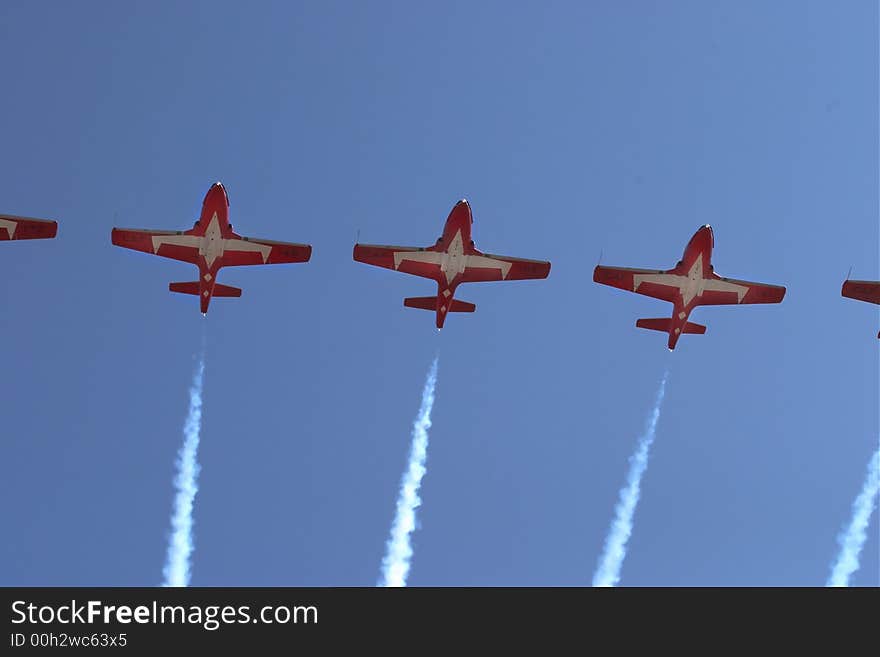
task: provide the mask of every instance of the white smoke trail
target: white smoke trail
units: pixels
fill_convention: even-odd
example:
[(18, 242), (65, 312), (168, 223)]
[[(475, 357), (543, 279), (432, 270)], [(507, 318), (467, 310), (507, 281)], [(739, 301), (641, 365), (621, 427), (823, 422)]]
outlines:
[(439, 359), (435, 357), (428, 374), (423, 391), (421, 405), (418, 415), (413, 425), (413, 434), (408, 466), (402, 479), (396, 512), (382, 565), (382, 578), (378, 585), (388, 587), (405, 587), (413, 551), (410, 541), (411, 534), (416, 529), (416, 508), (422, 503), (418, 493), (421, 481), (426, 471), (426, 461), (428, 442), (428, 430), (431, 425), (431, 413), (435, 397), (434, 393)]
[(861, 491), (852, 505), (852, 515), (849, 525), (838, 536), (838, 542), (840, 550), (826, 585), (830, 587), (847, 587), (851, 576), (859, 567), (859, 555), (867, 539), (867, 529), (880, 492), (880, 447), (869, 462), (867, 475)]
[(193, 538), (193, 513), (194, 499), (198, 489), (197, 480), (200, 468), (196, 458), (200, 437), (203, 381), (205, 365), (205, 351), (201, 353), (190, 390), (190, 405), (184, 428), (184, 441), (178, 453), (177, 462), (177, 473), (173, 484), (177, 491), (171, 520), (172, 530), (168, 545), (166, 563), (163, 570), (164, 579), (163, 586), (184, 587), (189, 585), (191, 575), (190, 568), (190, 558), (194, 549)]
[(647, 467), (649, 450), (655, 438), (657, 422), (659, 418), (669, 372), (664, 373), (657, 395), (653, 410), (649, 417), (644, 435), (640, 438), (636, 451), (630, 458), (630, 467), (627, 477), (627, 484), (619, 491), (619, 500), (615, 508), (615, 516), (605, 542), (603, 553), (593, 577), (593, 587), (615, 586), (619, 581), (622, 564), (626, 554), (626, 545), (633, 529), (633, 517), (640, 494), (641, 479)]

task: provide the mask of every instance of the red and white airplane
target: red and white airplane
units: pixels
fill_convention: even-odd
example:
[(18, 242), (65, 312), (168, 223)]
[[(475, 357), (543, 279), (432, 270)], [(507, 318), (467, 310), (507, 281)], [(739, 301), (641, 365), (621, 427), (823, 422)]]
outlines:
[(56, 237), (57, 231), (57, 222), (55, 221), (8, 215), (0, 215), (0, 241), (32, 239), (48, 239)]
[[(843, 284), (841, 294), (845, 297), (876, 304), (880, 304), (880, 281), (846, 280)], [(880, 338), (880, 332), (877, 337)]]
[(442, 235), (434, 245), (425, 247), (388, 246), (355, 244), (353, 252), (353, 260), (435, 280), (439, 286), (437, 296), (405, 298), (403, 306), (428, 310), (436, 312), (436, 327), (442, 329), (448, 312), (474, 312), (475, 304), (453, 299), (455, 291), (460, 283), (533, 279), (542, 279), (548, 277), (551, 266), (550, 262), (486, 254), (476, 249), (471, 236), (473, 219), (470, 206), (466, 200), (460, 200), (453, 208), (448, 216)]
[(712, 226), (704, 225), (696, 232), (687, 245), (682, 258), (672, 270), (654, 270), (596, 266), (593, 281), (674, 303), (672, 318), (640, 319), (635, 323), (637, 327), (669, 333), (668, 348), (673, 351), (681, 334), (705, 334), (706, 326), (689, 322), (688, 318), (693, 309), (701, 305), (781, 303), (786, 291), (785, 287), (724, 278), (715, 274), (711, 261), (714, 244)]
[(115, 245), (194, 264), (199, 267), (199, 281), (170, 283), (169, 291), (200, 296), (201, 313), (206, 314), (212, 297), (241, 297), (241, 289), (216, 283), (217, 274), (221, 267), (228, 266), (307, 262), (311, 255), (311, 246), (307, 245), (243, 237), (234, 232), (228, 216), (229, 200), (224, 186), (217, 181), (208, 191), (204, 199), (200, 218), (189, 231), (160, 231), (112, 228), (111, 240)]

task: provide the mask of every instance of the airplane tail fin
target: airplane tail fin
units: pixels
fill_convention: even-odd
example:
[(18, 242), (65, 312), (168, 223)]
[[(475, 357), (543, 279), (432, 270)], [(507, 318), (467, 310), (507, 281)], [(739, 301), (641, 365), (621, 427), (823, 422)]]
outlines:
[[(404, 299), (404, 306), (409, 307), (433, 311), (437, 311), (437, 297), (432, 296), (430, 297), (416, 297)], [(476, 307), (475, 304), (453, 299), (448, 310), (450, 312), (474, 312)]]
[[(169, 284), (169, 290), (173, 292), (198, 296), (200, 295), (200, 288), (198, 280), (193, 282), (173, 282)], [(243, 291), (239, 288), (218, 284), (214, 284), (212, 297), (240, 297)]]
[[(646, 329), (659, 331), (668, 333), (672, 327), (672, 318), (657, 318), (655, 319), (639, 319), (636, 323), (637, 327)], [(704, 334), (706, 331), (706, 326), (690, 322), (686, 322), (682, 329), (682, 333), (689, 334)]]

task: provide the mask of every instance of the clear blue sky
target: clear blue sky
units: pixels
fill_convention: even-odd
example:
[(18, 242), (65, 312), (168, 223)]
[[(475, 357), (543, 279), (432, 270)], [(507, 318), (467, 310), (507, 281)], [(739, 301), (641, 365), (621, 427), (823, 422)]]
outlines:
[[(58, 219), (57, 240), (0, 244), (3, 452), (0, 462), (0, 583), (7, 585), (151, 585), (160, 583), (173, 493), (171, 482), (203, 323), (207, 323), (208, 345), (193, 585), (373, 585), (377, 578), (425, 374), (439, 349), (439, 381), (410, 585), (589, 585), (631, 454), (666, 364), (671, 366), (669, 385), (621, 585), (822, 585), (878, 437), (878, 308), (839, 296), (844, 277), (878, 279), (878, 10), (876, 1), (607, 2), (62, 3), (13, 1), (0, 4), (0, 212)], [(310, 264), (222, 270), (219, 281), (244, 288), (242, 299), (215, 299), (205, 321), (194, 298), (168, 293), (168, 282), (193, 280), (195, 267), (112, 247), (112, 226), (187, 229), (196, 219), (204, 193), (215, 179), (225, 182), (235, 230), (246, 235), (313, 244)], [(430, 313), (403, 308), (402, 297), (433, 294), (433, 283), (353, 262), (354, 241), (431, 245), (456, 199), (470, 199), (478, 249), (553, 262), (548, 280), (462, 286), (457, 296), (478, 305), (476, 314), (452, 316), (439, 336)], [(692, 319), (709, 327), (706, 336), (685, 336), (671, 355), (663, 335), (634, 328), (636, 318), (667, 315), (670, 305), (593, 284), (595, 263), (670, 268), (699, 224), (715, 227), (715, 268), (723, 275), (789, 286), (781, 306), (697, 309)], [(878, 520), (875, 512), (856, 585), (878, 585)]]

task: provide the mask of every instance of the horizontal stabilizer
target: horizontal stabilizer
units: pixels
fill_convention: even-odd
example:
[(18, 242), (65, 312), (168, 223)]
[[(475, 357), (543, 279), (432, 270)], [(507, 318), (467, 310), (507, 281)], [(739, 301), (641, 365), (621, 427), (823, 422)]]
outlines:
[(215, 284), (213, 290), (213, 297), (241, 297), (243, 291), (239, 288), (220, 284)]
[[(437, 311), (437, 297), (415, 297), (404, 299), (404, 306), (408, 307), (428, 310), (433, 311)], [(448, 310), (450, 312), (474, 312), (476, 307), (473, 303), (466, 302), (453, 299)]]
[(437, 301), (436, 297), (416, 297), (412, 298), (404, 298), (404, 306), (408, 307), (428, 310), (435, 311), (437, 307)]
[[(656, 318), (654, 319), (639, 319), (636, 323), (637, 327), (669, 333), (672, 326), (672, 318)], [(703, 334), (707, 331), (705, 326), (690, 322), (686, 322), (681, 333), (690, 334)]]
[(169, 291), (185, 294), (189, 294), (197, 296), (200, 294), (199, 289), (199, 284), (198, 280), (193, 282), (173, 282), (169, 284)]
[[(169, 284), (169, 290), (173, 292), (198, 296), (200, 295), (199, 281), (193, 282), (175, 282)], [(242, 292), (240, 288), (219, 284), (215, 284), (213, 290), (212, 296), (217, 297), (240, 297)]]

